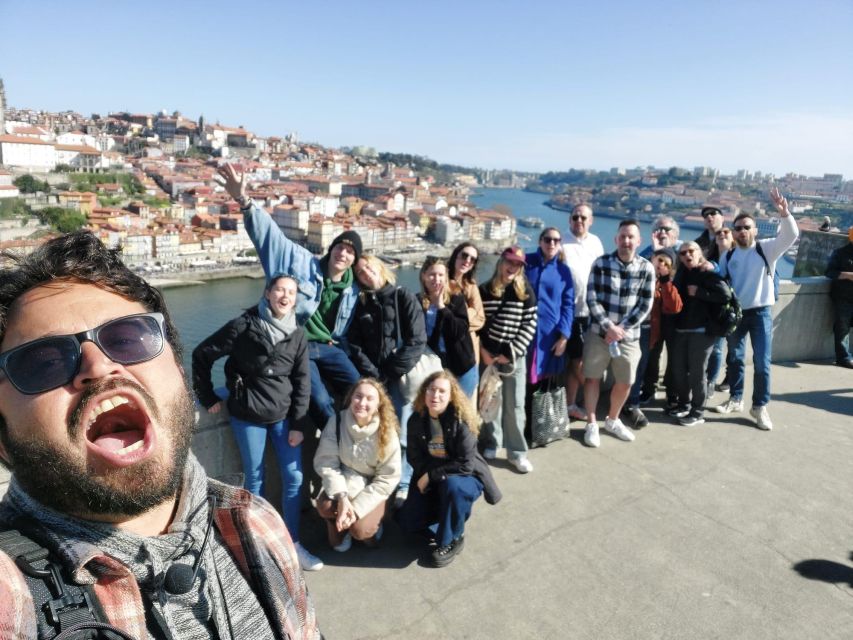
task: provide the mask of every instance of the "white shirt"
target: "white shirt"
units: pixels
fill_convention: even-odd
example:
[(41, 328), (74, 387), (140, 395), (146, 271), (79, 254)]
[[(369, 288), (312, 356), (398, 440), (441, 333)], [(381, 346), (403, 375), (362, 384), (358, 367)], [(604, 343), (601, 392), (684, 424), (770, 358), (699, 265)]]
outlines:
[(776, 267), (776, 262), (793, 244), (800, 233), (797, 224), (792, 215), (781, 218), (778, 234), (775, 238), (759, 241), (769, 264), (770, 276), (764, 261), (753, 246), (745, 249), (736, 245), (729, 261), (725, 252), (720, 258), (720, 274), (728, 277), (743, 309), (750, 309), (767, 306), (772, 306), (775, 302), (773, 279), (772, 275)]
[(575, 306), (574, 313), (575, 317), (589, 317), (589, 311), (586, 300), (587, 285), (593, 261), (605, 253), (602, 243), (596, 235), (590, 233), (583, 239), (576, 238), (570, 231), (567, 235), (567, 240), (563, 245), (565, 260), (572, 274), (575, 298)]

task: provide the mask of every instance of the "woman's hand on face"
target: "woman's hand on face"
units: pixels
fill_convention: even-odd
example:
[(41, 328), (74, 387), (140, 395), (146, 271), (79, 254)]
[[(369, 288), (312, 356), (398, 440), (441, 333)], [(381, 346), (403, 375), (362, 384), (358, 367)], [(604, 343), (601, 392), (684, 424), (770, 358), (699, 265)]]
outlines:
[(417, 480), (417, 487), (421, 494), (425, 493), (428, 487), (429, 481), (428, 474), (424, 474)]
[(439, 309), (446, 307), (443, 300), (443, 295), (445, 290), (446, 284), (442, 282), (435, 285), (432, 289), (430, 295), (430, 302), (434, 305)]
[(207, 409), (208, 414), (217, 414), (221, 411), (223, 403), (222, 401), (219, 401)]
[(288, 436), (288, 443), (290, 447), (296, 447), (300, 445), (304, 440), (304, 436), (303, 432), (295, 430), (290, 430)]

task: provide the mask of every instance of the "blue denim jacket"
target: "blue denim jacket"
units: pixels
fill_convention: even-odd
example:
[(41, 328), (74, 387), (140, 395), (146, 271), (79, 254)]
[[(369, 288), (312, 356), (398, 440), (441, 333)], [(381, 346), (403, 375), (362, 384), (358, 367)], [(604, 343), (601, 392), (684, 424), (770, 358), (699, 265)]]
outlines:
[[(304, 325), (320, 304), (324, 276), (320, 259), (303, 247), (288, 239), (265, 211), (253, 202), (250, 210), (244, 213), (245, 228), (256, 249), (268, 283), (274, 276), (287, 275), (296, 278), (298, 285), (298, 290), (295, 310), (297, 322), (300, 326)], [(344, 342), (358, 296), (359, 288), (354, 278), (352, 285), (343, 291), (332, 334), (335, 341)]]

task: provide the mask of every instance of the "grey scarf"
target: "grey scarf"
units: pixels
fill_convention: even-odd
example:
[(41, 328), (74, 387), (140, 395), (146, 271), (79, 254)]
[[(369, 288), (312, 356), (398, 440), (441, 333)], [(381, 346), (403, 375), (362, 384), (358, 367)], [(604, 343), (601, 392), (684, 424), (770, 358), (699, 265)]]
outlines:
[(297, 327), (295, 315), (293, 311), (281, 318), (276, 318), (273, 314), (265, 297), (262, 297), (258, 305), (259, 316), (264, 322), (264, 326), (272, 342), (276, 344), (295, 331)]

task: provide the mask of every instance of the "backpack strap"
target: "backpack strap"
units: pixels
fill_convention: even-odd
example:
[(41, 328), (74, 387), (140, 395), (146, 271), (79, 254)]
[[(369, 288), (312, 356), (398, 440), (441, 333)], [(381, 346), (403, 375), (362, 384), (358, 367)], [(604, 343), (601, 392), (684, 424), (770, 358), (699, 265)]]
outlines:
[[(17, 529), (12, 529), (0, 532), (0, 549), (12, 558), (24, 577), (33, 599), (39, 638), (53, 638), (65, 632), (73, 632), (76, 625), (84, 625), (80, 628), (93, 629), (92, 623), (104, 623), (108, 621), (90, 585), (76, 585), (66, 580), (61, 566), (47, 549)], [(95, 638), (91, 631), (87, 631), (78, 638)]]
[(765, 264), (767, 275), (770, 277), (775, 277), (771, 271), (768, 259), (767, 258), (760, 243), (756, 240), (756, 250), (759, 256), (761, 257)]

